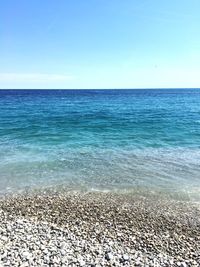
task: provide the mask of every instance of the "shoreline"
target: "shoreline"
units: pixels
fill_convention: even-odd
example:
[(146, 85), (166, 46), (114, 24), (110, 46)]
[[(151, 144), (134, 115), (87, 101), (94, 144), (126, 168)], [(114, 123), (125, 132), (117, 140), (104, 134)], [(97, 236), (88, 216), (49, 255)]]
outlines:
[(120, 194), (105, 192), (66, 192), (52, 192), (14, 195), (0, 198), (0, 217), (1, 221), (0, 232), (0, 266), (94, 266), (98, 267), (105, 266), (200, 266), (200, 204), (184, 201), (178, 201), (167, 199), (160, 199), (155, 196), (143, 196), (127, 194)]

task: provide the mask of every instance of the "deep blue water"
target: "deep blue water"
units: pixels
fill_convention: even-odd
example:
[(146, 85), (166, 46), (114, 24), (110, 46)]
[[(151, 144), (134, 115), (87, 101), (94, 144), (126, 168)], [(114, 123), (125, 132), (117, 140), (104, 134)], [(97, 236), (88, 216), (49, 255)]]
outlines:
[(0, 90), (0, 192), (13, 191), (26, 188), (60, 185), (71, 187), (102, 190), (147, 188), (149, 190), (160, 190), (193, 193), (199, 194), (200, 190), (200, 89), (161, 89), (159, 90)]

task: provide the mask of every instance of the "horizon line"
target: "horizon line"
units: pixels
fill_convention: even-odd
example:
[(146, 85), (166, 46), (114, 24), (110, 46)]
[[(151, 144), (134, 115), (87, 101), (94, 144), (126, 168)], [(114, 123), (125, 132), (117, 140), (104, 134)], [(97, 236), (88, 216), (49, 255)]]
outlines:
[(200, 89), (200, 87), (157, 87), (155, 88), (151, 87), (149, 88), (0, 88), (0, 90), (158, 90), (160, 89), (171, 90), (175, 89), (178, 90), (197, 89)]

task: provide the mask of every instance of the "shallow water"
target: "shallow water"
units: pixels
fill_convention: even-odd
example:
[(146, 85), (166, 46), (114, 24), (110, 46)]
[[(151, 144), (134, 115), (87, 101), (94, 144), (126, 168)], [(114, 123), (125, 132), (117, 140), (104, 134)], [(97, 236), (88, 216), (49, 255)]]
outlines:
[(0, 90), (0, 192), (3, 193), (22, 189), (62, 185), (68, 187), (84, 188), (95, 190), (137, 190), (137, 188), (144, 188), (148, 190), (182, 193), (187, 194), (190, 198), (199, 196), (200, 188), (200, 89), (168, 90), (162, 89), (160, 90), (45, 90)]

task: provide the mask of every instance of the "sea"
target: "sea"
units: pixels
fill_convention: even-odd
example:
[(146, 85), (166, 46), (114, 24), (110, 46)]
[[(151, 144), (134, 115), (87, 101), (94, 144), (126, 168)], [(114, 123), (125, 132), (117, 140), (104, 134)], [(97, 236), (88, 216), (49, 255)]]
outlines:
[(119, 90), (0, 90), (0, 194), (3, 194), (56, 187), (74, 190), (124, 192), (135, 194), (142, 194), (146, 192), (154, 194), (167, 194), (175, 198), (183, 198), (195, 201), (200, 201), (200, 89), (147, 89), (133, 90), (121, 89)]

